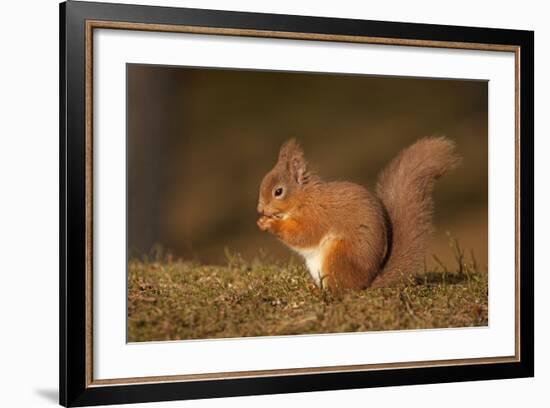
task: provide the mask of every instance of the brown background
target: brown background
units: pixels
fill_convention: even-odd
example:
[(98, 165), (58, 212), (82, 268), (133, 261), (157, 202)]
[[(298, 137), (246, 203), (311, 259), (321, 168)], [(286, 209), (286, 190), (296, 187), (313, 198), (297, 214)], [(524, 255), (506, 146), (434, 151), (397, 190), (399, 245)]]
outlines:
[(427, 255), (428, 265), (433, 264), (432, 253), (450, 265), (452, 258), (447, 231), (456, 237), (467, 251), (473, 250), (480, 265), (487, 265), (487, 82), (450, 80), (210, 69), (198, 69), (135, 65), (128, 65), (128, 239), (129, 257), (141, 257), (158, 244), (178, 257), (209, 263), (225, 263), (225, 249), (242, 254), (245, 259), (252, 259), (262, 250), (275, 259), (286, 260), (292, 253), (270, 235), (257, 231), (255, 211), (259, 184), (264, 174), (274, 165), (280, 144), (289, 137), (295, 137), (302, 143), (308, 159), (323, 178), (354, 181), (372, 189), (378, 173), (402, 148), (424, 136), (443, 134), (456, 141), (458, 152), (465, 158), (461, 167), (438, 182), (435, 193), (437, 229)]

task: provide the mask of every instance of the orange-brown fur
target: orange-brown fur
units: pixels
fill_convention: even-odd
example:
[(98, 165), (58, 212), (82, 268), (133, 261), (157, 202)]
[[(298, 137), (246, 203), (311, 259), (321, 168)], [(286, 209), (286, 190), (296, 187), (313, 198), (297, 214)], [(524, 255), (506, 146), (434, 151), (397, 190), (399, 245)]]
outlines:
[(310, 171), (301, 149), (294, 139), (282, 145), (276, 165), (263, 179), (260, 188), (258, 211), (261, 215), (258, 221), (259, 228), (270, 232), (287, 245), (302, 254), (315, 254), (311, 264), (319, 267), (319, 285), (333, 291), (390, 285), (398, 281), (399, 277), (415, 272), (423, 257), (428, 234), (432, 229), (432, 216), (433, 206), (431, 197), (434, 181), (457, 163), (457, 157), (453, 152), (454, 145), (447, 138), (425, 138), (403, 150), (380, 175), (375, 196), (360, 185), (346, 182), (324, 182)]

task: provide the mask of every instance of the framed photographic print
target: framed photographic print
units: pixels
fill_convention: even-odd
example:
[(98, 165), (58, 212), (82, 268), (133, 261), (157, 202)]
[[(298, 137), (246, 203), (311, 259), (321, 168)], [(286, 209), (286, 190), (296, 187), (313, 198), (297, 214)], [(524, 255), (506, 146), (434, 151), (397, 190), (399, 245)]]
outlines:
[(534, 33), (525, 31), (67, 1), (60, 6), (60, 205), (60, 404), (78, 406), (522, 377), (534, 376), (533, 267), (534, 180), (533, 151)]

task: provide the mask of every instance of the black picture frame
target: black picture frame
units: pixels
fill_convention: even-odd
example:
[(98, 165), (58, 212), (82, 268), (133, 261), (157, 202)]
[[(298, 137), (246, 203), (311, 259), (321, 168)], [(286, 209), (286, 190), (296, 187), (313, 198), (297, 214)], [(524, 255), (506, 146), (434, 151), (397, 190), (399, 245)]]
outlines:
[[(160, 7), (68, 1), (60, 5), (60, 253), (60, 403), (65, 406), (78, 406), (205, 398), (344, 389), (526, 377), (534, 376), (534, 32), (528, 31), (374, 21)], [(519, 47), (520, 64), (519, 87), (519, 127), (521, 142), (517, 158), (520, 170), (519, 190), (517, 194), (522, 202), (519, 217), (519, 240), (521, 251), (518, 261), (520, 285), (519, 290), (519, 360), (505, 363), (446, 365), (422, 367), (238, 378), (134, 384), (91, 386), (87, 380), (86, 363), (87, 332), (86, 319), (88, 295), (86, 287), (86, 134), (86, 23), (91, 20), (190, 26), (347, 36), (503, 45)]]

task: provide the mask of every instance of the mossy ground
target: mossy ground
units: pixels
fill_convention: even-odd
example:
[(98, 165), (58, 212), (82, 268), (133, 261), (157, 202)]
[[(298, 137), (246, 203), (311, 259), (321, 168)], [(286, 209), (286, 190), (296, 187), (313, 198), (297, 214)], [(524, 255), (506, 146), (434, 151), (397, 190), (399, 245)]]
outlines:
[(158, 256), (152, 260), (130, 260), (128, 264), (128, 338), (129, 342), (285, 335), (323, 333), (484, 326), (488, 324), (488, 288), (486, 271), (480, 271), (474, 259), (466, 263), (464, 253), (457, 247), (457, 265), (453, 271), (442, 265), (439, 269), (427, 271), (403, 285), (392, 288), (368, 289), (335, 296), (313, 287), (308, 273), (299, 260), (292, 260), (286, 265), (262, 259), (247, 262), (236, 256), (228, 256), (227, 266), (200, 265), (194, 262), (173, 261), (170, 257)]

